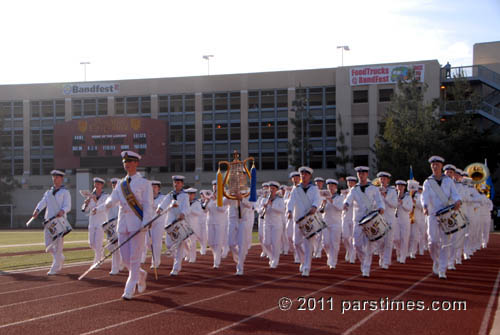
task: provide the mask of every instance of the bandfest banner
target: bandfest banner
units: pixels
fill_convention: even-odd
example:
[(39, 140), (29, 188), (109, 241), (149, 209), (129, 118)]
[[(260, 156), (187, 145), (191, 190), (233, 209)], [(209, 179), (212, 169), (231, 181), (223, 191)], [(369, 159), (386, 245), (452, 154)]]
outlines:
[(404, 81), (408, 80), (409, 72), (410, 68), (414, 70), (416, 79), (420, 82), (424, 82), (424, 64), (416, 64), (412, 65), (395, 65), (385, 66), (387, 65), (359, 67), (350, 68), (350, 85), (353, 86), (379, 84), (396, 84), (400, 79)]
[(63, 95), (85, 95), (90, 94), (94, 95), (103, 94), (114, 94), (119, 93), (120, 89), (120, 85), (116, 83), (80, 83), (76, 84), (67, 84), (63, 85)]

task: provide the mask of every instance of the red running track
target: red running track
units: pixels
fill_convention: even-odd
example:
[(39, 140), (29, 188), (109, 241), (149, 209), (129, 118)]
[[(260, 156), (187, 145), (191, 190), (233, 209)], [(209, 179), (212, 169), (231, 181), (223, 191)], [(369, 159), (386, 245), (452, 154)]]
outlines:
[[(404, 264), (393, 264), (389, 270), (378, 269), (375, 255), (370, 278), (360, 277), (359, 264), (346, 264), (341, 253), (336, 270), (327, 269), (325, 257), (314, 260), (310, 277), (301, 277), (291, 255), (283, 256), (277, 269), (269, 269), (266, 261), (258, 256), (261, 248), (253, 246), (246, 261), (245, 276), (234, 276), (235, 266), (229, 255), (218, 270), (212, 268), (212, 255), (200, 256), (195, 264), (184, 263), (182, 272), (176, 277), (168, 276), (173, 260), (164, 256), (157, 282), (150, 270), (147, 291), (143, 294), (137, 294), (132, 302), (120, 300), (126, 278), (126, 273), (109, 277), (109, 263), (90, 273), (82, 282), (76, 279), (89, 265), (67, 266), (59, 276), (47, 277), (44, 270), (0, 275), (0, 334), (254, 334), (423, 334), (488, 334), (491, 329), (496, 308), (500, 275), (500, 234), (492, 234), (488, 248), (478, 251), (471, 259), (458, 266), (456, 271), (448, 271), (448, 280), (441, 280), (431, 273), (431, 261), (427, 254)], [(285, 311), (280, 310), (278, 303), (283, 296), (291, 299), (291, 308)], [(290, 307), (284, 302), (281, 307)]]

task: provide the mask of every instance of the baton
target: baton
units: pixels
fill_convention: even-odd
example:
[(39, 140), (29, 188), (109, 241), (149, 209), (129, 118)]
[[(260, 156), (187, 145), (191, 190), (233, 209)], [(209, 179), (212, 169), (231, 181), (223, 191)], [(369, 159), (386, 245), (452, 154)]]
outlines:
[(155, 221), (164, 214), (167, 213), (170, 208), (167, 209), (159, 214), (158, 214), (141, 228), (135, 232), (128, 238), (120, 244), (111, 252), (107, 255), (102, 258), (99, 262), (95, 263), (85, 272), (77, 279), (80, 280), (83, 278), (90, 272), (101, 265), (107, 259), (114, 253), (127, 243), (134, 237), (138, 234), (145, 229), (150, 227), (153, 222)]

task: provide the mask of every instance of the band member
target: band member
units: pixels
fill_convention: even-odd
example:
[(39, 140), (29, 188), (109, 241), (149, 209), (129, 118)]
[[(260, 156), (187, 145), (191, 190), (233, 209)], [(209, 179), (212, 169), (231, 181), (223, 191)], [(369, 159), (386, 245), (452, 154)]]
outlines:
[[(158, 268), (161, 263), (161, 258), (163, 237), (165, 225), (165, 220), (159, 219), (154, 222), (146, 235), (146, 246), (144, 249), (144, 254), (146, 254), (148, 249), (152, 250), (152, 255), (154, 255), (151, 260), (151, 268)], [(151, 181), (153, 192), (153, 210), (154, 212), (163, 201), (165, 197), (161, 192), (161, 182), (157, 180)]]
[[(125, 268), (121, 259), (120, 252), (114, 252), (112, 255), (112, 264), (111, 268), (110, 275), (116, 275)], [(108, 221), (113, 219), (118, 220), (119, 206), (114, 206), (109, 208), (107, 212)], [(112, 190), (116, 189), (115, 188), (120, 180), (121, 179), (115, 178), (110, 179)], [(117, 243), (108, 247), (108, 251), (112, 251), (117, 245)]]
[[(106, 211), (102, 211), (100, 212), (89, 216), (88, 237), (90, 248), (94, 250), (94, 264), (99, 262), (103, 255), (103, 246), (104, 232), (101, 225), (108, 220)], [(94, 186), (94, 190), (91, 196), (85, 200), (82, 209), (85, 212), (90, 212), (94, 208), (103, 204), (109, 195), (103, 191), (105, 181), (100, 177), (93, 178)]]
[[(292, 248), (294, 251), (294, 263), (300, 263), (299, 257), (295, 249), (293, 241), (294, 228), (295, 224), (293, 218), (289, 218), (285, 215), (286, 221), (286, 233), (288, 240), (289, 248)], [(289, 178), (291, 179), (292, 183), (292, 190), (287, 191), (284, 196), (285, 206), (288, 204), (293, 188), (298, 186), (300, 183), (300, 174), (298, 171), (294, 171), (289, 174)]]
[(351, 189), (344, 202), (344, 210), (348, 211), (349, 207), (354, 207), (354, 213), (353, 217), (354, 225), (354, 247), (355, 245), (357, 255), (361, 263), (361, 269), (363, 277), (369, 277), (373, 251), (377, 246), (377, 242), (370, 242), (359, 224), (360, 220), (370, 212), (376, 210), (382, 215), (383, 215), (385, 207), (379, 190), (368, 182), (368, 174), (369, 168), (365, 166), (359, 166), (355, 168), (359, 181), (359, 182), (355, 187)]
[[(32, 215), (35, 219), (43, 209), (46, 209), (44, 219), (47, 220), (51, 218), (56, 217), (67, 221), (66, 217), (68, 212), (71, 210), (71, 197), (69, 192), (63, 184), (65, 173), (59, 170), (51, 170), (53, 186), (45, 192), (42, 198), (38, 203)], [(48, 275), (55, 275), (61, 271), (65, 258), (63, 254), (63, 237), (59, 237), (50, 250), (53, 259), (51, 267), (47, 274)], [(52, 237), (48, 229), (49, 223), (47, 223), (44, 228), (45, 247), (48, 247), (53, 242)]]
[(285, 205), (283, 199), (277, 194), (280, 184), (275, 181), (269, 181), (270, 190), (270, 194), (267, 200), (263, 205), (263, 209), (261, 213), (261, 217), (263, 220), (263, 242), (266, 248), (269, 252), (269, 264), (271, 268), (275, 268), (278, 266), (279, 262), (281, 247), (281, 241), (283, 229), (283, 217), (285, 213)]
[(186, 215), (186, 221), (194, 232), (188, 239), (188, 261), (193, 264), (196, 260), (197, 244), (203, 228), (204, 226), (201, 221), (206, 218), (205, 217), (202, 207), (201, 200), (195, 199), (197, 191), (198, 190), (194, 188), (190, 188), (185, 191), (188, 195), (189, 199), (189, 208)]
[[(451, 235), (450, 240), (447, 244), (449, 245), (448, 260), (448, 270), (456, 270), (455, 264), (456, 262), (456, 258), (457, 250), (461, 248), (461, 243), (464, 238), (463, 233), (464, 235), (464, 230), (460, 230), (455, 233)], [(446, 164), (443, 168), (444, 174), (454, 181), (455, 186), (456, 190), (459, 195), (461, 199), (464, 199), (462, 185), (455, 181), (455, 175), (456, 167), (451, 164)]]
[[(356, 250), (354, 246), (354, 229), (353, 214), (353, 210), (352, 206), (345, 211), (343, 211), (342, 218), (342, 238), (344, 246), (346, 250), (345, 261), (351, 263), (355, 263), (356, 257)], [(348, 188), (348, 192), (343, 196), (345, 200), (349, 191), (355, 186), (357, 182), (357, 178), (353, 176), (347, 176), (346, 180)]]
[(244, 264), (251, 242), (251, 235), (254, 218), (254, 214), (253, 203), (249, 202), (248, 198), (243, 198), (239, 193), (236, 200), (224, 198), (223, 205), (227, 206), (228, 238), (228, 245), (232, 255), (233, 259), (236, 264), (236, 275), (243, 275), (244, 271)]
[[(129, 151), (123, 151), (121, 154), (123, 166), (127, 174), (119, 183), (120, 185), (115, 188), (104, 204), (95, 208), (93, 212), (101, 211), (101, 207), (111, 208), (119, 203), (118, 226), (118, 240), (120, 244), (146, 225), (153, 218), (153, 191), (150, 181), (146, 180), (137, 170), (141, 156), (135, 152)], [(145, 291), (146, 285), (147, 272), (141, 268), (141, 258), (143, 250), (145, 246), (145, 231), (142, 231), (136, 235), (127, 243), (120, 248), (121, 257), (123, 262), (129, 271), (129, 274), (122, 297), (125, 301), (132, 299), (136, 289), (141, 293)]]
[[(318, 235), (316, 239), (315, 239), (313, 255), (314, 255), (314, 258), (321, 258), (322, 250), (322, 243), (323, 239), (322, 237), (323, 231), (321, 231), (316, 234)], [(322, 190), (325, 183), (325, 182), (324, 178), (320, 177), (316, 177), (315, 179), (314, 177), (314, 182), (318, 189), (318, 190)]]
[[(301, 183), (293, 189), (287, 207), (288, 219), (293, 218), (296, 222), (299, 220), (306, 216), (315, 214), (321, 203), (321, 198), (317, 186), (313, 184), (311, 180), (313, 172), (312, 168), (304, 166), (298, 169), (301, 176)], [(299, 269), (302, 273), (302, 276), (309, 276), (311, 265), (311, 258), (312, 258), (314, 235), (311, 239), (306, 239), (300, 229), (297, 223), (296, 223), (294, 231), (294, 244), (300, 259), (301, 264)]]
[[(287, 219), (285, 213), (286, 212), (283, 212), (282, 219), (282, 226), (283, 230), (281, 236), (282, 236), (281, 241), (282, 248), (281, 253), (285, 255), (287, 255), (289, 251), (290, 247), (289, 243), (286, 229)], [(285, 185), (280, 185), (279, 192), (278, 190), (278, 194), (283, 200), (286, 208), (285, 200), (285, 196), (287, 192), (287, 186)]]
[[(167, 194), (157, 208), (157, 213), (160, 213), (171, 206), (173, 208), (167, 213), (166, 224), (166, 228), (175, 221), (179, 221), (184, 220), (189, 207), (189, 197), (183, 190), (185, 176), (175, 175), (172, 178), (174, 190)], [(186, 241), (182, 241), (179, 245), (175, 246), (173, 241), (169, 234), (166, 234), (165, 243), (168, 249), (171, 250), (174, 261), (170, 275), (175, 276), (181, 271), (182, 263), (186, 249)]]
[(207, 232), (208, 244), (212, 250), (213, 258), (214, 259), (213, 268), (219, 268), (221, 260), (223, 243), (224, 229), (227, 229), (227, 202), (220, 207), (218, 207), (216, 201), (217, 181), (213, 179), (212, 183), (213, 191), (213, 195), (208, 201), (204, 210), (207, 212)]
[(334, 179), (327, 179), (326, 183), (331, 196), (324, 199), (319, 212), (323, 212), (323, 218), (328, 227), (324, 230), (322, 235), (324, 248), (327, 255), (327, 264), (332, 270), (336, 267), (340, 246), (340, 242), (342, 227), (342, 220), (343, 198), (337, 193), (338, 181)]
[(416, 258), (417, 251), (419, 251), (422, 256), (424, 252), (424, 247), (422, 235), (426, 234), (425, 225), (425, 221), (422, 210), (421, 203), (421, 193), (418, 192), (419, 186), (418, 181), (414, 180), (408, 180), (408, 188), (413, 204), (413, 208), (410, 214), (410, 233), (409, 252), (409, 256), (412, 260)]
[(448, 177), (442, 174), (444, 159), (438, 156), (433, 156), (428, 160), (432, 171), (432, 175), (426, 179), (423, 186), (422, 203), (428, 222), (429, 248), (430, 255), (433, 261), (433, 270), (435, 274), (438, 274), (439, 278), (445, 279), (448, 261), (447, 257), (448, 249), (445, 245), (447, 240), (444, 232), (440, 229), (436, 215), (436, 212), (452, 203), (457, 211), (460, 207), (461, 203), (461, 198), (457, 192), (453, 181)]
[(481, 225), (481, 248), (486, 248), (489, 240), (489, 236), (491, 229), (491, 212), (493, 209), (493, 203), (487, 196), (488, 189), (486, 185), (482, 184), (479, 192), (482, 199), (479, 216)]
[[(259, 213), (263, 210), (263, 206), (269, 196), (269, 183), (266, 182), (262, 184), (262, 195), (259, 197), (255, 206), (257, 213)], [(261, 219), (261, 215), (258, 215), (258, 232), (259, 242), (261, 246), (262, 250), (260, 257), (268, 257), (269, 259), (269, 250), (267, 250), (263, 242), (263, 220)]]
[(397, 225), (399, 228), (399, 236), (394, 238), (399, 243), (395, 243), (397, 258), (398, 262), (404, 264), (406, 260), (408, 253), (410, 233), (411, 228), (410, 225), (410, 213), (413, 208), (413, 202), (411, 197), (406, 191), (406, 187), (407, 183), (403, 180), (397, 180), (395, 184), (398, 192), (398, 206), (396, 212), (396, 217)]
[(379, 190), (383, 200), (384, 200), (385, 210), (383, 216), (387, 223), (391, 228), (380, 241), (379, 258), (379, 266), (384, 269), (388, 269), (391, 264), (394, 238), (395, 233), (399, 238), (399, 227), (396, 222), (395, 214), (398, 204), (398, 197), (397, 192), (394, 187), (389, 185), (392, 176), (389, 172), (381, 171), (377, 175), (380, 181), (380, 185)]

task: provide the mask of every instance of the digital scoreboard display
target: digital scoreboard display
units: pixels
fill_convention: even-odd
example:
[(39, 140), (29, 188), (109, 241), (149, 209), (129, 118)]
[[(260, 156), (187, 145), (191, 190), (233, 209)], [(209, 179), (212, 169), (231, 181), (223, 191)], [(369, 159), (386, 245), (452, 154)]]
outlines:
[(144, 167), (157, 167), (166, 166), (167, 162), (168, 127), (166, 121), (146, 118), (110, 117), (99, 117), (70, 121), (57, 124), (54, 130), (54, 156), (56, 169), (92, 168), (117, 167), (122, 166), (120, 153), (125, 150), (131, 150), (140, 154), (142, 158), (140, 165)]

